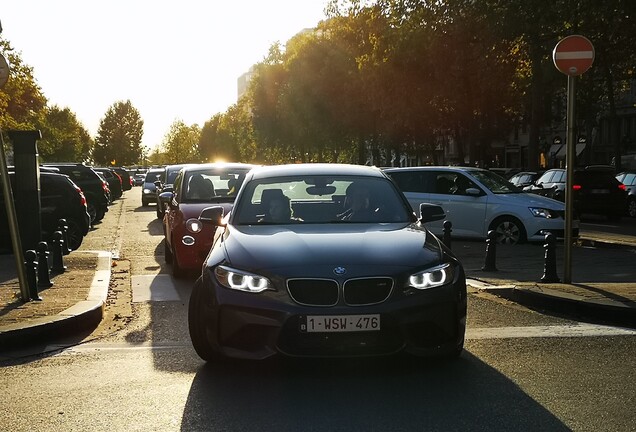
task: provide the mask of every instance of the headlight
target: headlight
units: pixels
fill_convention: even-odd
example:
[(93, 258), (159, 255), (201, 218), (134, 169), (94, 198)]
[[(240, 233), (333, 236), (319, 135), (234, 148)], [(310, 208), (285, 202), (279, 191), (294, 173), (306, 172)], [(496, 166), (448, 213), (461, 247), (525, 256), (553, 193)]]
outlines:
[(145, 188), (144, 187), (143, 192), (144, 194), (148, 194), (153, 192), (152, 190)]
[(197, 219), (193, 218), (186, 220), (186, 228), (189, 232), (193, 233), (197, 233), (201, 231), (202, 229), (202, 223)]
[(257, 275), (223, 266), (219, 266), (215, 268), (215, 276), (220, 284), (227, 288), (248, 292), (257, 293), (273, 288), (271, 283), (267, 278)]
[(531, 208), (533, 207), (529, 208), (530, 211), (534, 217), (549, 218), (555, 218), (559, 216), (553, 211), (548, 209), (542, 208)]
[(409, 285), (417, 289), (426, 289), (441, 286), (453, 281), (454, 275), (454, 268), (449, 262), (409, 276)]

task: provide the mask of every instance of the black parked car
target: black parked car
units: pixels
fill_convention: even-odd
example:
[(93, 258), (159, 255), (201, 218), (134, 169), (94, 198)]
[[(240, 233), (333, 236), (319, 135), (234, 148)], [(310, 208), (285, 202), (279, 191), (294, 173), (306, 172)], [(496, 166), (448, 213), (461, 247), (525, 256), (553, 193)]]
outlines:
[(87, 200), (88, 212), (91, 218), (91, 223), (97, 222), (102, 220), (108, 210), (109, 201), (108, 194), (108, 186), (91, 167), (80, 163), (47, 163), (42, 166), (57, 168), (60, 173), (68, 175), (73, 182), (81, 188)]
[[(580, 214), (591, 214), (604, 215), (613, 220), (621, 218), (625, 211), (626, 199), (626, 187), (616, 179), (612, 168), (605, 166), (589, 166), (583, 169), (575, 169), (572, 185), (573, 191), (573, 207)], [(566, 169), (549, 169), (537, 181), (522, 190), (552, 198), (565, 202)]]
[(123, 183), (121, 177), (113, 169), (109, 168), (92, 168), (97, 172), (102, 173), (102, 174), (107, 182), (111, 193), (111, 199), (113, 200), (121, 198), (123, 191)]
[[(51, 242), (53, 233), (59, 229), (59, 219), (66, 219), (68, 230), (68, 239), (70, 248), (74, 250), (79, 248), (90, 227), (90, 218), (87, 211), (87, 203), (85, 197), (80, 188), (71, 181), (67, 175), (41, 171), (40, 176), (40, 195), (41, 217), (42, 241)], [(3, 195), (0, 191), (0, 247), (10, 249), (11, 245), (8, 228), (8, 223)], [(13, 189), (15, 178), (14, 173), (10, 171), (9, 175)], [(15, 201), (19, 201), (20, 197), (14, 196)]]
[(133, 185), (133, 183), (131, 175), (126, 169), (119, 167), (112, 167), (111, 169), (115, 171), (121, 177), (123, 190), (126, 191), (132, 189)]
[(152, 168), (147, 171), (145, 176), (144, 181), (142, 185), (142, 206), (147, 206), (153, 202), (158, 203), (156, 191), (156, 181), (163, 182), (165, 173), (164, 168)]
[(622, 183), (626, 187), (627, 195), (626, 209), (627, 215), (633, 218), (636, 218), (636, 171), (627, 171), (619, 173), (615, 178)]
[(408, 202), (392, 181), (379, 169), (362, 166), (331, 164), (295, 164), (255, 168), (248, 173), (229, 216), (225, 218), (223, 207), (211, 205), (189, 223), (211, 224), (216, 229), (213, 245), (190, 297), (188, 317), (190, 336), (196, 352), (206, 361), (227, 357), (257, 360), (276, 355), (311, 357), (370, 356), (406, 352), (414, 355), (452, 357), (460, 355), (464, 346), (467, 300), (465, 275), (461, 264), (424, 225), (427, 221), (443, 219), (446, 215), (440, 206), (421, 204), (422, 219), (417, 219)]
[(155, 183), (156, 189), (155, 193), (157, 197), (156, 200), (157, 204), (156, 211), (157, 219), (163, 219), (165, 211), (165, 207), (159, 199), (159, 195), (165, 190), (170, 190), (173, 186), (176, 178), (182, 168), (187, 166), (187, 164), (176, 164), (174, 165), (168, 165), (165, 167), (165, 171), (161, 179)]

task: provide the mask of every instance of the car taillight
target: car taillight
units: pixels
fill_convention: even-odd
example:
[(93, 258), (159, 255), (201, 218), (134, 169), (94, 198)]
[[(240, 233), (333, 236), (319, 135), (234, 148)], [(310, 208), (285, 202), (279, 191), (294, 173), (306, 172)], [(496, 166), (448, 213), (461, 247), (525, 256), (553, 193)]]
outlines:
[(132, 177), (129, 177), (129, 181), (131, 186), (135, 185), (134, 184)]
[(83, 192), (80, 187), (75, 186), (75, 188), (78, 192), (80, 197), (80, 201), (83, 206), (87, 207), (87, 201)]
[(623, 191), (626, 191), (627, 189), (625, 185), (621, 183), (619, 183), (618, 188)]
[(573, 190), (580, 190), (583, 188), (581, 187), (583, 186), (579, 185), (576, 184), (572, 186)]

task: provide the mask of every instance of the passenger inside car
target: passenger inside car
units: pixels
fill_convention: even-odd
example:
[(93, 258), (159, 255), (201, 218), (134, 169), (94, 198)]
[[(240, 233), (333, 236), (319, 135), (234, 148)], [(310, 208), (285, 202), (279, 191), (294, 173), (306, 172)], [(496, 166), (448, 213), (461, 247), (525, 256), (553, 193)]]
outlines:
[(206, 179), (200, 174), (194, 174), (191, 178), (188, 187), (187, 197), (190, 199), (209, 199), (215, 196), (214, 186), (210, 180)]
[(261, 205), (264, 210), (264, 217), (259, 220), (260, 223), (266, 222), (277, 223), (299, 222), (303, 220), (293, 216), (293, 212), (289, 198), (283, 194), (282, 190), (278, 189), (270, 189), (264, 191), (261, 201)]
[(453, 194), (458, 195), (465, 195), (467, 189), (474, 186), (471, 181), (464, 176), (462, 175), (457, 175), (455, 178), (454, 182), (455, 188), (453, 192)]
[(346, 190), (347, 197), (345, 201), (349, 206), (349, 210), (342, 216), (342, 220), (362, 222), (366, 222), (375, 220), (377, 216), (376, 208), (372, 207), (371, 202), (371, 194), (368, 188), (362, 185), (353, 182)]

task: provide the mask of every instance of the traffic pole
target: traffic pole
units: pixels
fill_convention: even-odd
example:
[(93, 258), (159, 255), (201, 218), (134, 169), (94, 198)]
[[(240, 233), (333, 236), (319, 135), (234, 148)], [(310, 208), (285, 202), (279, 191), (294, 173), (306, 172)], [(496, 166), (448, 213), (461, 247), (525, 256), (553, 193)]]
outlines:
[(586, 37), (579, 35), (570, 35), (559, 41), (553, 51), (553, 59), (555, 67), (568, 77), (567, 86), (567, 130), (566, 153), (566, 174), (564, 239), (565, 243), (564, 254), (564, 283), (571, 283), (572, 251), (573, 235), (572, 231), (573, 223), (573, 178), (576, 161), (575, 142), (575, 98), (576, 76), (583, 74), (592, 66), (595, 55), (593, 44)]
[(564, 239), (565, 243), (564, 248), (564, 275), (563, 282), (567, 284), (571, 283), (572, 279), (572, 249), (573, 237), (572, 233), (573, 217), (573, 180), (575, 161), (575, 102), (576, 76), (569, 75), (568, 80), (567, 103), (567, 130), (566, 153), (566, 175), (565, 198), (565, 232)]

